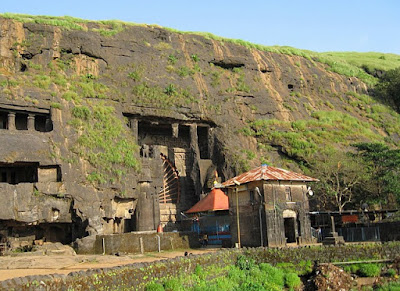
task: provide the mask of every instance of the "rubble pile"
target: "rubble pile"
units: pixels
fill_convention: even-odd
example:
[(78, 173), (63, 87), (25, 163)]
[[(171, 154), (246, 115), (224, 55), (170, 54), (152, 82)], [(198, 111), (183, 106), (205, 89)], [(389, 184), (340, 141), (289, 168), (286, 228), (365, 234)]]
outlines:
[(356, 286), (357, 284), (350, 274), (346, 273), (343, 269), (337, 267), (331, 264), (327, 264), (325, 265), (321, 265), (317, 267), (315, 271), (315, 275), (310, 279), (306, 290), (322, 290), (320, 291), (329, 290), (336, 290), (341, 291), (350, 290)]

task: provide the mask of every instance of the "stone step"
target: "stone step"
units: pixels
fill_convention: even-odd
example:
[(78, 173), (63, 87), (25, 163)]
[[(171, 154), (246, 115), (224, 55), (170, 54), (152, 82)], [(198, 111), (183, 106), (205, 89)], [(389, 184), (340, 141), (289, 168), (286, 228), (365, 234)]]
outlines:
[(173, 209), (162, 209), (164, 210), (160, 210), (160, 214), (163, 215), (171, 214), (175, 215), (180, 212), (177, 211), (179, 210)]
[(165, 203), (160, 203), (159, 206), (160, 206), (160, 210), (165, 209), (177, 209), (177, 205), (175, 204), (170, 203), (164, 204)]

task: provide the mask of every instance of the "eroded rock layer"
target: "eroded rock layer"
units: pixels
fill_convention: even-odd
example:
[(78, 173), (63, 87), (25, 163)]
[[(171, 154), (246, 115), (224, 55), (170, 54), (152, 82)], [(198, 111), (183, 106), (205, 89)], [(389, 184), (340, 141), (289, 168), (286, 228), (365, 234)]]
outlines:
[[(182, 229), (182, 212), (190, 208), (211, 186), (215, 179), (225, 179), (246, 166), (259, 163), (260, 159), (253, 157), (265, 155), (256, 137), (246, 136), (240, 131), (250, 123), (260, 119), (275, 119), (287, 122), (310, 119), (312, 111), (346, 107), (349, 91), (358, 94), (367, 93), (367, 87), (355, 78), (348, 78), (326, 70), (326, 66), (311, 59), (262, 51), (232, 43), (213, 40), (199, 35), (177, 33), (153, 26), (127, 26), (115, 34), (107, 34), (109, 27), (96, 23), (86, 22), (77, 30), (35, 23), (23, 23), (13, 20), (0, 18), (0, 171), (1, 218), (0, 232), (3, 237), (42, 239), (53, 241), (71, 242), (89, 235), (155, 230), (161, 221), (166, 230)], [(267, 153), (270, 161), (279, 165), (280, 157), (285, 154), (277, 143)], [(357, 118), (362, 116), (355, 112)]]

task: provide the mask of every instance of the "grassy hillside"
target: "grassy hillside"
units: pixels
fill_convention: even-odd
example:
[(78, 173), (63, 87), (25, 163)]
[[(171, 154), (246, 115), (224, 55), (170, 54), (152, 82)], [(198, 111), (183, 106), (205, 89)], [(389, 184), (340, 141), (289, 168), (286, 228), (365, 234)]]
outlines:
[[(321, 53), (284, 46), (267, 46), (252, 43), (238, 39), (230, 39), (217, 36), (210, 33), (198, 32), (184, 32), (169, 28), (164, 28), (176, 33), (185, 34), (194, 34), (201, 35), (207, 38), (217, 40), (223, 42), (231, 42), (248, 47), (270, 52), (291, 55), (298, 55), (310, 60), (326, 64), (331, 71), (350, 77), (356, 77), (362, 80), (370, 86), (376, 85), (377, 79), (369, 73), (377, 71), (386, 71), (400, 66), (400, 55), (375, 52), (366, 53), (348, 52), (331, 52)], [(0, 14), (4, 18), (13, 19), (20, 22), (32, 22), (57, 26), (67, 29), (86, 30), (96, 30), (105, 36), (111, 36), (123, 30), (125, 26), (129, 26), (138, 25), (143, 26), (144, 24), (129, 23), (116, 20), (94, 21), (87, 20), (66, 16), (61, 17), (45, 16), (38, 16), (8, 13)], [(95, 28), (88, 28), (88, 23), (95, 23), (99, 26)]]
[(373, 70), (373, 69), (385, 71), (393, 69), (400, 67), (400, 55), (375, 52), (360, 53), (358, 52), (326, 52), (324, 53), (320, 53), (320, 55), (325, 56), (341, 59), (352, 65), (362, 68), (367, 68)]

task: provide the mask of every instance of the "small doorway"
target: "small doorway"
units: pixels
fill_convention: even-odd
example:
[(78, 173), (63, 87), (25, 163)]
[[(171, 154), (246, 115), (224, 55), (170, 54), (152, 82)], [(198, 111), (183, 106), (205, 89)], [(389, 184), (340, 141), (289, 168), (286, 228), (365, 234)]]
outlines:
[(292, 243), (296, 242), (297, 233), (296, 230), (296, 221), (297, 215), (295, 211), (288, 209), (287, 209), (283, 211), (284, 224), (284, 228), (286, 240), (287, 243)]
[(284, 224), (285, 236), (287, 240), (287, 243), (292, 243), (296, 242), (295, 229), (295, 218), (291, 217), (287, 217), (289, 218), (284, 218)]

